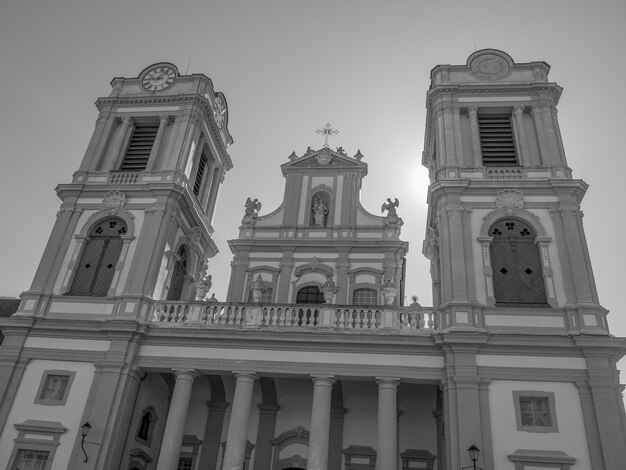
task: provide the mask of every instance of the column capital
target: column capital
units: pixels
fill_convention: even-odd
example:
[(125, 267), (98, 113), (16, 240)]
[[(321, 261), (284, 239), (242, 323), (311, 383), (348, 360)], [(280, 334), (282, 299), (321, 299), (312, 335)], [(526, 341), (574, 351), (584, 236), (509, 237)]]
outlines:
[(516, 115), (522, 115), (524, 111), (525, 106), (521, 105), (515, 105), (513, 109), (513, 114)]
[(180, 380), (187, 380), (192, 381), (197, 377), (200, 375), (193, 369), (172, 369), (172, 371), (177, 381)]
[(314, 386), (332, 386), (335, 382), (336, 381), (334, 376), (330, 375), (312, 375), (312, 380), (314, 384)]
[(472, 106), (467, 108), (468, 114), (471, 117), (476, 117), (478, 109), (478, 107), (474, 106)]
[(375, 377), (375, 381), (379, 389), (391, 389), (396, 390), (400, 382), (400, 378), (392, 377)]
[(249, 371), (233, 371), (233, 373), (238, 383), (241, 382), (254, 383), (258, 378), (257, 374), (255, 372)]

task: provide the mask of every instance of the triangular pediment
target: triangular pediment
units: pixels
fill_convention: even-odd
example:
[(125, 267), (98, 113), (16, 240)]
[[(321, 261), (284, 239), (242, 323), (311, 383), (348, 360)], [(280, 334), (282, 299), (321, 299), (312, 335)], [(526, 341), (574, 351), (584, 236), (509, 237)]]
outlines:
[(280, 166), (283, 171), (293, 169), (343, 169), (351, 169), (363, 171), (367, 172), (367, 165), (360, 160), (364, 157), (359, 150), (354, 157), (348, 156), (340, 146), (336, 151), (326, 147), (318, 150), (308, 149), (303, 156), (297, 156), (294, 151), (289, 157), (290, 161)]

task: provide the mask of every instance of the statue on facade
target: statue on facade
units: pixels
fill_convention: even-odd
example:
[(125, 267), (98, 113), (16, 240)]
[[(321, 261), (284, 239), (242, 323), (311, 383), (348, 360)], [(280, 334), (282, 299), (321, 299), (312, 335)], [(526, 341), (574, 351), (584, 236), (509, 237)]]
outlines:
[(399, 205), (399, 200), (395, 197), (393, 202), (390, 198), (387, 198), (387, 202), (382, 204), (381, 213), (387, 210), (387, 214), (385, 218), (385, 225), (394, 226), (399, 226), (403, 225), (402, 219), (398, 217), (396, 209)]
[(395, 284), (391, 278), (387, 278), (381, 285), (381, 289), (384, 299), (385, 305), (392, 305), (398, 292), (398, 290), (395, 285)]
[(207, 275), (208, 269), (208, 259), (204, 259), (200, 270), (198, 274), (198, 281), (194, 285), (196, 290), (196, 294), (195, 301), (203, 301), (208, 293), (212, 285), (212, 275)]
[(260, 274), (259, 274), (254, 282), (250, 283), (250, 287), (252, 294), (253, 302), (257, 303), (261, 303), (262, 294), (266, 291), (267, 287), (264, 283)]
[(249, 196), (246, 201), (245, 207), (245, 211), (244, 216), (242, 220), (242, 224), (249, 225), (253, 225), (256, 221), (256, 219), (261, 208), (261, 204), (258, 199), (252, 200)]
[(328, 273), (326, 276), (326, 281), (322, 287), (322, 292), (324, 296), (325, 302), (329, 304), (333, 302), (333, 299), (336, 293), (339, 292), (340, 288), (336, 286), (336, 285), (332, 278), (332, 274)]
[(324, 202), (323, 202), (321, 198), (318, 198), (314, 200), (312, 209), (314, 218), (314, 226), (324, 227), (325, 223), (326, 216), (328, 213), (328, 209)]

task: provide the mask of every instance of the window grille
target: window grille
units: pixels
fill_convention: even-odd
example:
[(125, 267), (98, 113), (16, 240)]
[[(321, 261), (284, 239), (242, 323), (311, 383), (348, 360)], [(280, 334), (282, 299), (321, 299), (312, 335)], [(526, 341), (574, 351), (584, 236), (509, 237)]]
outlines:
[(552, 423), (549, 404), (548, 397), (520, 397), (519, 402), (522, 426), (552, 426)]
[(127, 171), (140, 171), (146, 168), (156, 137), (160, 125), (156, 123), (135, 123), (132, 133), (120, 170)]
[(296, 303), (303, 304), (308, 304), (325, 303), (323, 294), (318, 286), (306, 286), (298, 291), (296, 299)]
[(368, 288), (360, 288), (353, 291), (353, 305), (367, 306), (370, 305), (378, 305), (378, 295), (376, 290)]
[(45, 470), (49, 455), (49, 451), (44, 451), (25, 449), (20, 449), (17, 454), (12, 470)]
[(485, 116), (478, 115), (478, 121), (483, 162), (484, 166), (513, 166), (517, 165), (517, 160), (514, 137), (512, 128), (511, 117), (507, 115)]
[(111, 284), (123, 243), (121, 236), (127, 232), (126, 224), (123, 220), (114, 218), (104, 220), (92, 230), (86, 243), (77, 268), (69, 294), (74, 295), (82, 295), (105, 296)]
[(208, 162), (208, 159), (203, 151), (199, 161), (193, 188), (193, 193), (197, 196), (199, 196), (202, 185), (206, 167)]
[(193, 463), (193, 458), (191, 457), (180, 457), (179, 460), (177, 470), (190, 470), (194, 467), (192, 467)]
[(50, 374), (46, 376), (45, 384), (39, 396), (39, 400), (45, 400), (64, 401), (65, 395), (70, 377), (67, 375), (56, 375)]

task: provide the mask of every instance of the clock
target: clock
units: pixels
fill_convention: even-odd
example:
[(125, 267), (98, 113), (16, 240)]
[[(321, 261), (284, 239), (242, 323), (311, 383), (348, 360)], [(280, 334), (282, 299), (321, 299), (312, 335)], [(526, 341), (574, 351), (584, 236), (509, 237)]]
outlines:
[(173, 84), (176, 78), (177, 74), (176, 70), (172, 67), (167, 65), (157, 65), (150, 68), (144, 74), (141, 80), (142, 86), (147, 90), (153, 92), (164, 90)]

